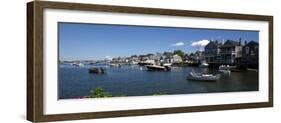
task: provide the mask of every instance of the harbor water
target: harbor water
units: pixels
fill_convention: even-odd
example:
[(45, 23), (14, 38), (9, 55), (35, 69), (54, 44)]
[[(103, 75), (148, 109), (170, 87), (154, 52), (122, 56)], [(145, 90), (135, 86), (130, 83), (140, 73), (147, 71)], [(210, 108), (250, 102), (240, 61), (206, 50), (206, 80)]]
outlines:
[[(113, 95), (138, 96), (147, 96), (161, 93), (166, 95), (173, 94), (181, 94), (204, 93), (227, 92), (255, 91), (258, 91), (258, 72), (254, 71), (233, 72), (229, 75), (230, 74), (222, 74), (216, 69), (195, 67), (172, 67), (171, 71), (167, 72), (153, 71), (147, 71), (144, 66), (132, 65), (123, 65), (120, 67), (110, 67), (109, 65), (103, 64), (85, 65), (82, 67), (77, 67), (67, 64), (60, 64), (58, 71), (58, 85), (59, 99), (69, 99), (87, 96), (90, 94), (90, 90), (98, 87), (102, 88), (107, 92)], [(188, 80), (187, 75), (192, 71), (203, 73), (216, 74), (220, 74), (220, 79), (215, 82), (205, 82)], [(90, 74), (87, 70), (91, 67), (102, 67), (106, 69), (106, 74)]]

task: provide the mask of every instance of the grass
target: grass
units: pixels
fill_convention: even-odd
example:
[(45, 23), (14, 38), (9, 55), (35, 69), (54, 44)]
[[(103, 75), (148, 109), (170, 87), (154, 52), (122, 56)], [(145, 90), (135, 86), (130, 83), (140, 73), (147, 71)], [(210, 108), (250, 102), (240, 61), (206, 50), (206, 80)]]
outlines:
[[(121, 93), (114, 96), (110, 93), (106, 91), (101, 87), (97, 87), (91, 90), (90, 91), (90, 95), (86, 97), (91, 98), (101, 98), (116, 97), (126, 97), (126, 95)], [(153, 94), (153, 96), (166, 95), (166, 93), (162, 92), (157, 92)]]

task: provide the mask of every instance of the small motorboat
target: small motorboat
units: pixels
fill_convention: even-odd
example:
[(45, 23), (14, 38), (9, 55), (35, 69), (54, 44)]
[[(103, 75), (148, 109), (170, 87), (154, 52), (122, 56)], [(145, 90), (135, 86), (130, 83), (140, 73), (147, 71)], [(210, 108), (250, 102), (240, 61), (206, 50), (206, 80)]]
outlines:
[(230, 67), (229, 65), (225, 66), (226, 65), (222, 65), (220, 66), (219, 67), (219, 72), (221, 72), (221, 73), (230, 75), (231, 74)]
[(215, 75), (211, 74), (204, 74), (200, 73), (190, 72), (188, 76), (187, 75), (187, 79), (191, 80), (200, 81), (217, 81), (220, 77), (220, 75), (219, 74)]
[(106, 73), (106, 69), (105, 69), (101, 67), (99, 68), (98, 68), (93, 67), (89, 68), (89, 73), (100, 74), (105, 74)]
[(75, 62), (71, 64), (73, 65), (71, 66), (80, 67), (85, 66), (81, 63), (79, 62)]
[(201, 67), (205, 68), (209, 66), (209, 64), (205, 61), (204, 61), (198, 66)]
[(170, 71), (171, 69), (171, 67), (167, 66), (153, 65), (146, 65), (147, 70), (150, 71)]
[(96, 64), (96, 62), (90, 62), (87, 64), (92, 65)]
[(134, 61), (133, 61), (129, 64), (134, 65), (138, 65), (138, 62)]
[(167, 66), (171, 67), (172, 65), (172, 63), (164, 63), (163, 66)]
[(241, 69), (240, 69), (236, 66), (222, 65), (220, 66), (219, 67), (219, 71), (222, 72), (227, 72), (225, 73), (234, 72), (240, 72), (243, 70)]

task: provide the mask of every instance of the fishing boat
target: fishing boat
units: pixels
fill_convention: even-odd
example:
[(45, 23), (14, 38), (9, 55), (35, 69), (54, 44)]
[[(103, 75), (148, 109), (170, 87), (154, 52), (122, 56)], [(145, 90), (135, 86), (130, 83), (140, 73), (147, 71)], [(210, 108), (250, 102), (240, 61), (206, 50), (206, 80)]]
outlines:
[(91, 69), (90, 67), (88, 71), (89, 73), (100, 74), (105, 74), (106, 73), (106, 69), (105, 69), (101, 67), (99, 68), (91, 67)]
[(187, 75), (187, 79), (191, 80), (200, 81), (217, 81), (220, 77), (219, 73), (218, 75), (209, 74), (205, 74), (201, 73), (190, 72), (188, 76)]
[(164, 66), (158, 65), (146, 65), (147, 70), (150, 71), (170, 71), (171, 69), (171, 67), (170, 66), (166, 66), (162, 65)]

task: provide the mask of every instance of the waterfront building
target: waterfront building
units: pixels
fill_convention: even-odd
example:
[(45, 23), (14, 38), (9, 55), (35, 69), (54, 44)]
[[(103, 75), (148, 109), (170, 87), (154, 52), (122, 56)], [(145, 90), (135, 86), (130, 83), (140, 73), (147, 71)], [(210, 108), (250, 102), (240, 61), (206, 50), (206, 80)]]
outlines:
[(153, 53), (149, 53), (147, 54), (146, 55), (149, 60), (155, 59), (155, 55)]
[(241, 62), (242, 56), (242, 52), (241, 37), (239, 41), (239, 42), (234, 41), (230, 40), (228, 40), (221, 46), (220, 47), (220, 53), (219, 53), (221, 58), (220, 59), (220, 63), (223, 64), (233, 65), (234, 64), (240, 64)]
[(205, 60), (205, 53), (206, 52), (202, 51), (197, 50), (195, 53), (194, 58), (197, 59), (195, 60), (200, 62)]
[(132, 55), (130, 58), (130, 63), (135, 64), (139, 62), (140, 62), (139, 57), (136, 55)]
[(183, 61), (187, 63), (188, 61), (189, 63), (190, 58), (191, 57), (187, 54), (185, 54), (184, 57)]
[(219, 43), (217, 42), (219, 41), (210, 41), (205, 47), (205, 59), (208, 64), (216, 64), (221, 62), (220, 50), (220, 46), (223, 44)]
[(126, 57), (116, 57), (118, 58), (113, 58), (111, 61), (111, 62), (116, 63), (122, 63), (126, 62), (127, 58), (126, 60)]
[(144, 61), (150, 59), (145, 55), (139, 55), (139, 59), (140, 61)]
[(190, 54), (186, 60), (187, 63), (199, 63), (199, 59), (198, 61), (199, 57), (194, 53), (190, 53)]
[(173, 55), (171, 63), (181, 63), (183, 61), (181, 57), (179, 55), (175, 54), (176, 55)]
[(155, 61), (158, 62), (162, 63), (163, 62), (162, 55), (163, 57), (162, 53), (157, 52), (154, 58)]
[(254, 68), (258, 68), (258, 64), (259, 58), (258, 60), (259, 52), (258, 43), (253, 41), (250, 41), (248, 44), (245, 40), (245, 46), (243, 48), (242, 55), (243, 57), (242, 61), (243, 59), (243, 64), (247, 66), (248, 67)]
[(173, 59), (173, 53), (169, 52), (164, 52), (162, 57), (165, 63), (172, 63)]

